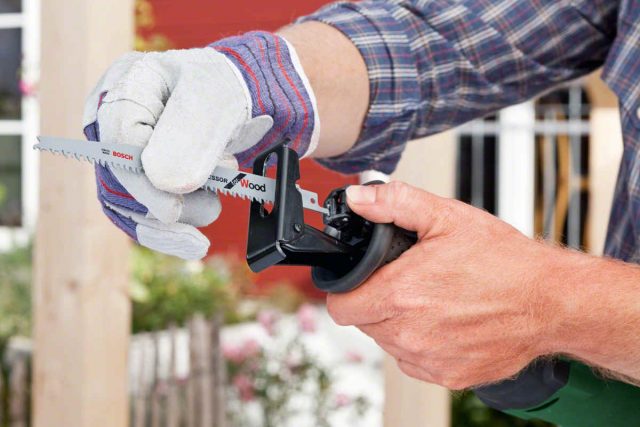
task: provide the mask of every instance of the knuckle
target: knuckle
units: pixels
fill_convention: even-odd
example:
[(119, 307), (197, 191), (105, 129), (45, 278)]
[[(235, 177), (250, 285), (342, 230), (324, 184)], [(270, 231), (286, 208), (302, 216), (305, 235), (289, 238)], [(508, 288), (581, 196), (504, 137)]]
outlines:
[(407, 198), (407, 194), (409, 189), (408, 185), (400, 181), (392, 181), (385, 186), (384, 197), (386, 202), (391, 204), (398, 205), (402, 204)]
[(396, 313), (402, 312), (405, 306), (405, 302), (406, 298), (405, 294), (398, 289), (394, 289), (394, 291), (389, 294), (387, 298), (387, 304), (395, 314)]

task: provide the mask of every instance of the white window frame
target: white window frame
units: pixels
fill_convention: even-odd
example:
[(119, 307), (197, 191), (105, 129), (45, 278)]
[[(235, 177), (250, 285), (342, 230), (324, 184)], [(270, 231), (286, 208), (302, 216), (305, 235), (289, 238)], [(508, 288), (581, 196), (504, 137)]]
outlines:
[[(0, 226), (0, 251), (5, 251), (17, 244), (25, 244), (33, 233), (35, 228), (38, 206), (39, 166), (38, 157), (32, 148), (36, 140), (39, 128), (39, 106), (36, 96), (22, 96), (21, 108), (23, 113), (20, 120), (0, 120), (0, 136), (20, 136), (22, 141), (21, 150), (22, 227), (16, 227)], [(39, 80), (40, 40), (40, 0), (22, 0), (22, 13), (0, 13), (0, 29), (21, 29), (22, 72), (21, 79), (30, 85), (36, 85)]]
[[(535, 101), (529, 101), (524, 103), (509, 107), (500, 111), (495, 122), (486, 122), (482, 120), (475, 120), (456, 129), (459, 135), (469, 135), (473, 137), (482, 138), (485, 134), (499, 137), (498, 152), (498, 194), (497, 216), (509, 223), (526, 235), (533, 237), (534, 231), (535, 167), (535, 134), (570, 134), (573, 144), (580, 141), (575, 139), (590, 134), (590, 121), (570, 119), (566, 121), (547, 120), (537, 121), (535, 115)], [(569, 206), (569, 246), (578, 247), (580, 216), (580, 201)], [(474, 169), (474, 180), (482, 184), (482, 161)], [(580, 105), (575, 98), (575, 91), (571, 91), (570, 108), (576, 109)], [(576, 81), (570, 86), (581, 87), (585, 85), (580, 81)], [(480, 158), (481, 153), (474, 153), (474, 161)], [(482, 196), (481, 186), (476, 191), (478, 197)], [(570, 187), (574, 188), (580, 183), (570, 182)], [(574, 111), (573, 115), (580, 114)]]

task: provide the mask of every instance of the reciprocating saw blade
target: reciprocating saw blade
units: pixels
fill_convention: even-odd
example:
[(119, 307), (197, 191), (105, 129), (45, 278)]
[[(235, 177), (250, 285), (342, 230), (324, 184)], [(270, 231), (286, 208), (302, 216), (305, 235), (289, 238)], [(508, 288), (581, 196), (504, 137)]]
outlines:
[[(93, 142), (53, 137), (40, 136), (34, 148), (40, 150), (62, 155), (106, 166), (120, 168), (135, 173), (144, 173), (141, 158), (143, 148), (126, 144), (117, 144), (105, 142)], [(218, 166), (212, 172), (202, 188), (211, 191), (264, 203), (274, 204), (276, 183), (274, 179), (229, 168)], [(319, 204), (317, 193), (298, 188), (302, 196), (303, 207), (326, 215), (329, 211)]]

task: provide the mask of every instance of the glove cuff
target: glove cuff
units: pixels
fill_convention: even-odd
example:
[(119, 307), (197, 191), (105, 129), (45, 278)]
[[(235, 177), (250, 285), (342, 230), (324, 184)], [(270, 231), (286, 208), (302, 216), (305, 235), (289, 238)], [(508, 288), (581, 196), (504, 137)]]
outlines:
[(267, 32), (250, 32), (243, 35), (226, 38), (209, 45), (225, 56), (238, 69), (246, 84), (252, 100), (252, 118), (264, 115), (270, 116), (274, 122), (273, 126), (260, 142), (252, 147), (235, 155), (240, 166), (249, 166), (256, 155), (266, 150), (286, 138), (290, 139), (290, 147), (303, 157), (312, 153), (317, 144), (319, 133), (319, 123), (315, 98), (308, 80), (293, 47), (281, 37)]

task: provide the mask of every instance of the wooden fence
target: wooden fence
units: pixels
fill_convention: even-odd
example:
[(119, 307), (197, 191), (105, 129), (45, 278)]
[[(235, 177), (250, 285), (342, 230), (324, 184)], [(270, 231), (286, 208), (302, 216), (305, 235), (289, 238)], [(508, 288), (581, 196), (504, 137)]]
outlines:
[[(226, 415), (226, 370), (220, 344), (221, 315), (215, 315), (211, 321), (197, 315), (189, 321), (186, 332), (173, 327), (168, 330), (137, 335), (132, 341), (130, 387), (132, 391), (131, 418), (131, 427), (223, 427), (227, 426)], [(187, 360), (182, 355), (188, 354)]]
[(0, 427), (28, 427), (30, 418), (30, 367), (31, 353), (29, 347), (27, 351), (23, 347), (25, 342), (21, 342), (15, 349), (10, 346), (0, 363), (2, 370), (0, 373)]
[[(133, 335), (131, 340), (130, 367), (131, 411), (130, 426), (135, 427), (227, 427), (226, 412), (226, 367), (220, 344), (220, 332), (222, 324), (222, 314), (217, 314), (210, 321), (199, 315), (194, 316), (183, 330), (172, 326), (168, 330)], [(30, 399), (31, 381), (30, 377), (31, 347), (29, 340), (21, 340), (16, 349), (10, 345), (2, 361), (3, 371), (0, 377), (0, 427), (30, 427)]]

